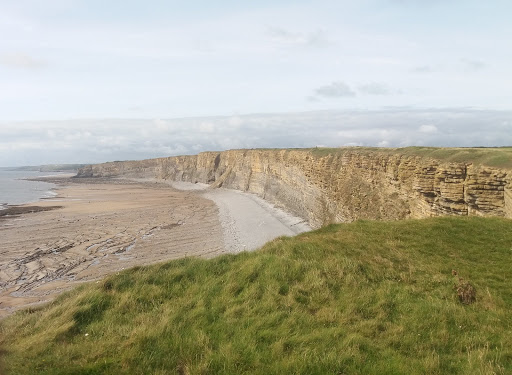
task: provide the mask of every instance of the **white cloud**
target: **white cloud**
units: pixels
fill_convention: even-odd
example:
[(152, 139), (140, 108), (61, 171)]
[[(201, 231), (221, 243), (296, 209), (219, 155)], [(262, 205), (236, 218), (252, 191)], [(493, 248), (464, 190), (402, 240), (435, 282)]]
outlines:
[(22, 69), (38, 69), (43, 67), (47, 64), (45, 62), (32, 57), (26, 54), (20, 53), (7, 53), (0, 55), (0, 65), (11, 68)]
[(320, 87), (314, 91), (318, 97), (319, 96), (328, 98), (351, 97), (355, 96), (356, 94), (346, 83), (339, 81), (335, 81), (330, 84)]
[(499, 146), (512, 145), (512, 111), (484, 111), (464, 109), (447, 109), (417, 110), (396, 108), (378, 111), (325, 111), (279, 114), (242, 115), (223, 117), (146, 120), (84, 120), (49, 122), (0, 123), (0, 166), (28, 164), (34, 165), (56, 163), (92, 163), (116, 160), (131, 160), (182, 154), (194, 154), (202, 151), (241, 148), (275, 148), (327, 146), (334, 147), (345, 145), (396, 147), (416, 145), (435, 146)]
[(272, 27), (268, 29), (267, 33), (273, 41), (281, 43), (296, 45), (303, 45), (317, 47), (321, 47), (329, 45), (329, 41), (326, 34), (325, 30), (318, 30), (311, 32), (306, 33), (298, 32), (292, 32), (282, 28), (278, 27)]
[(377, 83), (373, 83), (365, 84), (358, 86), (358, 90), (362, 93), (369, 95), (388, 95), (392, 94), (392, 90), (386, 85), (381, 83)]
[(482, 61), (478, 60), (468, 59), (463, 58), (465, 59), (461, 59), (461, 61), (466, 69), (472, 71), (479, 71), (487, 67), (487, 64)]
[(438, 132), (438, 128), (436, 126), (432, 125), (421, 125), (418, 130), (420, 131), (418, 132), (430, 134), (436, 133)]
[(413, 67), (411, 71), (414, 73), (431, 73), (435, 71), (435, 70), (432, 66), (428, 65), (423, 65), (421, 66)]
[(203, 133), (213, 133), (215, 129), (215, 125), (211, 122), (202, 122), (199, 127), (199, 131)]
[(390, 145), (389, 141), (385, 140), (378, 142), (377, 145), (379, 147), (389, 147)]
[(234, 128), (238, 128), (243, 122), (240, 116), (231, 116), (228, 120), (228, 124)]

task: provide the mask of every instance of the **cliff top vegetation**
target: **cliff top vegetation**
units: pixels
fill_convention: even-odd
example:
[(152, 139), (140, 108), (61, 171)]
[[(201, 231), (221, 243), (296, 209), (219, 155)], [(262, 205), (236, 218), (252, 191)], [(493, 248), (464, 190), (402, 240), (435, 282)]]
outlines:
[(501, 168), (512, 169), (512, 147), (480, 148), (450, 148), (428, 147), (381, 148), (375, 147), (352, 147), (330, 148), (323, 148), (322, 147), (309, 149), (313, 154), (319, 156), (325, 156), (331, 154), (335, 154), (344, 153), (348, 151), (356, 151), (362, 153), (373, 153), (375, 152), (389, 154), (399, 154), (407, 156), (418, 156), (435, 159), (444, 162), (456, 162)]

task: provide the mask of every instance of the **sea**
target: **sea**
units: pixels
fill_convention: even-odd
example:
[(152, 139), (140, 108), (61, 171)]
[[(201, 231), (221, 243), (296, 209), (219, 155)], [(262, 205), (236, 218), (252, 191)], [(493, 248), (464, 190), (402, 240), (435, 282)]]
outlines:
[(16, 205), (26, 203), (36, 202), (41, 199), (55, 196), (56, 194), (53, 190), (57, 186), (54, 184), (45, 182), (24, 180), (27, 178), (41, 177), (45, 176), (54, 175), (57, 173), (47, 173), (32, 171), (9, 171), (0, 169), (0, 209), (6, 208), (6, 205)]

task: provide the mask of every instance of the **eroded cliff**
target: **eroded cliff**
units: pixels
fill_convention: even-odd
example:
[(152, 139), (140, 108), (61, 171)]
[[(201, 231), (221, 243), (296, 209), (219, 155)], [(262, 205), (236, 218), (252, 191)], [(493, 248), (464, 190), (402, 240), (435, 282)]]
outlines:
[(138, 161), (114, 162), (88, 166), (79, 171), (77, 177), (115, 177), (154, 178), (168, 180), (208, 183), (213, 187), (222, 187), (251, 192), (307, 220), (314, 228), (328, 223), (351, 221), (358, 219), (388, 219), (417, 218), (444, 215), (468, 215), (512, 217), (512, 170), (478, 165), (468, 162), (451, 162), (407, 154), (400, 151), (361, 150), (356, 148), (346, 148), (333, 151), (317, 150), (233, 150), (221, 152), (205, 152), (198, 155), (161, 158)]

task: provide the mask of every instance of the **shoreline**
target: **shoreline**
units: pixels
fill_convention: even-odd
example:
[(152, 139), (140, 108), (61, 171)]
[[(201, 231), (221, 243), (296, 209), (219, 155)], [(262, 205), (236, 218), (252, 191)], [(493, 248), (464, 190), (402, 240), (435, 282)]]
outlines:
[(48, 211), (61, 208), (63, 206), (52, 206), (44, 207), (33, 205), (32, 206), (30, 202), (26, 204), (16, 205), (8, 205), (2, 210), (0, 210), (0, 220), (5, 220), (7, 219), (19, 217), (20, 215)]
[[(58, 179), (69, 178), (75, 175), (70, 173), (56, 173), (42, 176), (25, 176), (7, 177), (6, 180), (17, 181), (42, 182), (43, 183), (50, 184), (46, 190), (37, 190), (39, 194), (36, 196), (21, 198), (14, 198), (0, 203), (0, 211), (15, 207), (19, 207), (30, 204), (35, 205), (40, 202), (46, 200), (51, 199), (58, 195), (57, 191), (59, 188), (59, 184), (55, 183), (51, 178), (60, 178)], [(9, 171), (14, 172), (25, 174), (24, 171)], [(26, 192), (34, 189), (25, 188)]]
[(281, 208), (259, 197), (255, 194), (232, 189), (220, 188), (211, 188), (209, 184), (180, 181), (161, 180), (149, 178), (142, 179), (126, 179), (126, 181), (136, 181), (146, 183), (160, 183), (168, 185), (177, 190), (192, 192), (212, 201), (216, 204), (219, 210), (219, 218), (224, 234), (224, 244), (229, 253), (236, 253), (242, 251), (251, 251), (261, 247), (266, 243), (280, 236), (292, 236), (312, 230), (304, 219), (297, 217)]
[(260, 202), (250, 194), (224, 189), (209, 189), (205, 186), (174, 184), (169, 182), (110, 179), (64, 179), (59, 177), (47, 179), (58, 186), (56, 197), (39, 201), (36, 205), (18, 205), (13, 212), (22, 211), (16, 216), (0, 217), (0, 239), (3, 243), (3, 255), (0, 261), (0, 319), (19, 309), (48, 302), (60, 293), (81, 283), (97, 280), (126, 268), (157, 263), (190, 256), (196, 256), (205, 258), (259, 248), (265, 243), (281, 235), (294, 235), (305, 230), (299, 220), (286, 222), (287, 214), (265, 202)]
[(50, 211), (43, 209), (0, 220), (0, 240), (3, 244), (0, 262), (0, 318), (20, 309), (49, 301), (62, 292), (84, 282), (93, 281), (131, 267), (162, 262), (187, 256), (209, 257), (223, 253), (222, 230), (218, 221), (216, 206), (208, 200), (168, 188), (131, 183), (125, 184), (109, 181), (76, 181), (60, 180), (58, 194), (55, 198), (38, 202), (37, 206), (44, 208), (57, 205), (62, 207)]

